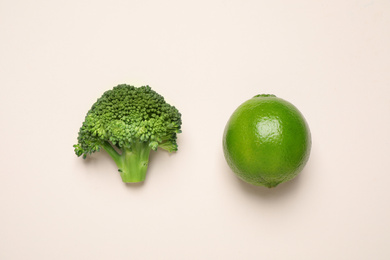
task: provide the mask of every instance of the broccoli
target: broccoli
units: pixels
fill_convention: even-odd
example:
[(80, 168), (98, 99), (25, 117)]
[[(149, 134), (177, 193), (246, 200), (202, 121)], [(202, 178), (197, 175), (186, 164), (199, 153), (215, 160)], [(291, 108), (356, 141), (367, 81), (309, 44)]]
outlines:
[(144, 181), (148, 165), (150, 151), (159, 148), (165, 149), (170, 152), (177, 151), (177, 134), (181, 132), (181, 115), (175, 107), (168, 104), (163, 97), (154, 91), (148, 86), (142, 86), (138, 88), (131, 85), (121, 84), (106, 92), (96, 101), (88, 112), (78, 134), (78, 143), (73, 146), (77, 156), (81, 156), (85, 159), (88, 155), (100, 150), (101, 147), (112, 157), (118, 167), (122, 179), (124, 183), (140, 182)]

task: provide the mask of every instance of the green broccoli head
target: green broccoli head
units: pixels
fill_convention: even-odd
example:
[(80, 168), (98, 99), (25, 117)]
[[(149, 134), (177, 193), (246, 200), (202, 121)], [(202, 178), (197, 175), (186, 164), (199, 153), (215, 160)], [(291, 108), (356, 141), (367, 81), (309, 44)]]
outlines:
[(100, 150), (101, 147), (108, 152), (117, 164), (124, 182), (138, 182), (144, 180), (148, 163), (150, 150), (155, 150), (159, 147), (170, 152), (177, 151), (177, 134), (181, 132), (181, 115), (175, 107), (168, 104), (163, 97), (154, 91), (148, 86), (136, 87), (123, 84), (115, 87), (111, 90), (106, 91), (96, 102), (88, 112), (80, 129), (78, 137), (78, 144), (74, 145), (76, 155), (84, 158), (88, 155)]

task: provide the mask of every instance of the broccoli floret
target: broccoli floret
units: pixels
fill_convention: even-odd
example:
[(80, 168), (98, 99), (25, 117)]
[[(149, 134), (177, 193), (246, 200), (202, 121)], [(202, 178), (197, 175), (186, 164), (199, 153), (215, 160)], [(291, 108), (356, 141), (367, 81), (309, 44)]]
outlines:
[(138, 88), (130, 85), (123, 84), (115, 87), (111, 90), (106, 91), (96, 102), (88, 112), (78, 134), (78, 144), (74, 145), (76, 155), (81, 156), (85, 159), (88, 155), (100, 150), (101, 147), (111, 156), (117, 165), (123, 182), (144, 182), (148, 165), (150, 151), (159, 148), (165, 149), (170, 152), (177, 151), (177, 134), (181, 132), (181, 115), (175, 107), (168, 104), (163, 97), (154, 91), (148, 86), (143, 86)]

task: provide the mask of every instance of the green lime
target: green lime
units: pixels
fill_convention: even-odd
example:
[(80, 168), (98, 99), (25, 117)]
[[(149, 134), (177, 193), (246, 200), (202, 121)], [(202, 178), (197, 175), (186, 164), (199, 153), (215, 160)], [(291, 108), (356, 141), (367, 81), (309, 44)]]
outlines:
[(310, 154), (311, 144), (311, 134), (307, 123), (300, 111), (292, 104), (284, 100), (273, 95), (258, 95), (242, 104), (234, 111), (226, 125), (223, 136), (223, 149), (226, 161), (232, 170), (239, 178), (248, 183), (259, 186), (261, 185), (270, 188), (294, 178), (303, 168), (307, 162)]

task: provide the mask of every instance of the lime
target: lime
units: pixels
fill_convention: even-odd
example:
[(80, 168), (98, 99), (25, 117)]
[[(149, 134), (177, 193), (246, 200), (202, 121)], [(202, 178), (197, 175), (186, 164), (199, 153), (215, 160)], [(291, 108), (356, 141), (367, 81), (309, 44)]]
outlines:
[(239, 178), (248, 183), (259, 186), (274, 187), (281, 183), (285, 182), (294, 178), (303, 169), (309, 158), (311, 146), (311, 134), (307, 123), (304, 117), (296, 107), (287, 101), (272, 95), (266, 95), (264, 94), (255, 96), (242, 104), (234, 111), (226, 125), (223, 136), (223, 148), (225, 159), (232, 170)]

